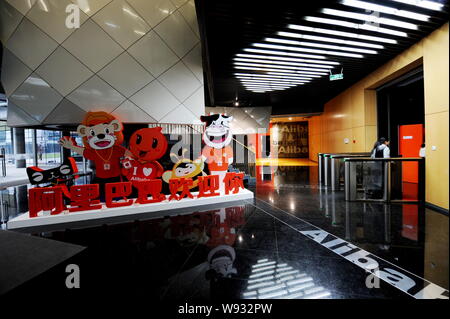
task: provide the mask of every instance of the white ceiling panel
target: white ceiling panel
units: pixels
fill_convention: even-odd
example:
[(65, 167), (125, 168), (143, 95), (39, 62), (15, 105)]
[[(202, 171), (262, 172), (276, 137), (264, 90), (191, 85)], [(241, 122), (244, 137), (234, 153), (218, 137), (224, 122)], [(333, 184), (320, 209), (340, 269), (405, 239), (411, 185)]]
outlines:
[(153, 80), (155, 78), (148, 72), (126, 52), (125, 52), (99, 72), (98, 75), (125, 96), (129, 97), (135, 93)]
[(115, 0), (99, 11), (93, 18), (101, 27), (125, 49), (138, 40), (150, 30), (150, 27), (125, 0)]
[[(64, 96), (68, 95), (72, 91), (93, 75), (93, 73), (65, 49), (60, 46), (50, 56), (36, 71), (37, 73), (60, 93)], [(68, 76), (61, 76), (61, 70), (64, 70), (64, 73)]]
[(93, 71), (97, 72), (121, 53), (123, 50), (111, 37), (94, 22), (89, 20), (81, 26), (81, 28), (74, 32), (62, 45), (72, 54), (80, 60)]

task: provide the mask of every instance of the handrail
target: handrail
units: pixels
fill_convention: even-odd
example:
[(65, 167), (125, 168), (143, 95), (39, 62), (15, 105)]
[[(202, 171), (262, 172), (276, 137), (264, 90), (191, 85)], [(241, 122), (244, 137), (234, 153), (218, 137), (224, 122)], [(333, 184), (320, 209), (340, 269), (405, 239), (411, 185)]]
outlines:
[(368, 157), (367, 153), (365, 154), (352, 154), (336, 155), (333, 154), (329, 157), (333, 159), (336, 158), (363, 158)]
[(367, 152), (356, 152), (354, 153), (318, 153), (325, 157), (329, 157), (345, 155), (353, 156), (354, 155), (362, 155), (367, 156), (371, 154)]
[(385, 162), (390, 161), (394, 162), (396, 161), (400, 162), (405, 161), (420, 161), (425, 159), (421, 157), (405, 157), (385, 158), (380, 158), (362, 157), (358, 157), (352, 158), (354, 157), (347, 157), (349, 158), (344, 158), (344, 161), (362, 161), (360, 162), (367, 161), (376, 161)]

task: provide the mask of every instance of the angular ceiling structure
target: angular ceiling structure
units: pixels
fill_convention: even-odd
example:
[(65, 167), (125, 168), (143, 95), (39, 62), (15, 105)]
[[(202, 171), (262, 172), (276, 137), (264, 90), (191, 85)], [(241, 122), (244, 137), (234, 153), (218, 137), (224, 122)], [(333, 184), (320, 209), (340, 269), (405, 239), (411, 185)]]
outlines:
[[(77, 124), (87, 111), (104, 110), (116, 115), (128, 123), (198, 123), (198, 119), (204, 112), (203, 74), (200, 39), (194, 0), (0, 0), (0, 39), (4, 45), (1, 78), (2, 84), (9, 100), (8, 126), (65, 125)], [(67, 28), (66, 23), (68, 6), (76, 4), (80, 10), (80, 28)]]

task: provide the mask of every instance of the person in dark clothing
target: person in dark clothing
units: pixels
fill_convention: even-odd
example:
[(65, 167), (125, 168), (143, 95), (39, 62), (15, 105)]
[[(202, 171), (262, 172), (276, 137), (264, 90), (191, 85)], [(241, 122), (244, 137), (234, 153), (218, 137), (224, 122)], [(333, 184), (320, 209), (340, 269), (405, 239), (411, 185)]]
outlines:
[[(383, 197), (383, 174), (384, 166), (382, 162), (368, 162), (367, 165), (368, 174), (365, 174), (365, 181), (366, 195), (370, 198), (375, 199), (379, 199)], [(374, 145), (374, 146), (371, 152), (371, 158), (390, 158), (389, 140), (381, 136)]]
[(390, 150), (389, 146), (390, 142), (389, 140), (383, 137), (381, 137), (374, 145), (374, 146), (371, 153), (371, 157), (374, 158), (389, 158), (390, 156)]

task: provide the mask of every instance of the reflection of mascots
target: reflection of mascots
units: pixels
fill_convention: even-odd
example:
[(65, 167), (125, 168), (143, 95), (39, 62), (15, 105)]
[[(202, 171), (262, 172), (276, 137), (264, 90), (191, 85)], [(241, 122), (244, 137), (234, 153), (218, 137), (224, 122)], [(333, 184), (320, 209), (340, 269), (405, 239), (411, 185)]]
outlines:
[(152, 128), (146, 128), (140, 129), (133, 133), (129, 141), (130, 149), (133, 158), (127, 159), (123, 162), (122, 174), (130, 181), (146, 181), (161, 177), (164, 170), (160, 163), (156, 161), (164, 155), (167, 149), (168, 145), (166, 137), (161, 133), (162, 127), (156, 127)]
[(237, 237), (236, 228), (244, 224), (245, 222), (244, 218), (245, 210), (240, 206), (233, 207), (221, 208), (214, 212), (213, 217), (212, 223), (209, 231), (210, 233), (210, 240), (205, 244), (210, 247), (214, 247), (220, 245), (234, 245)]
[(92, 183), (99, 183), (102, 194), (104, 194), (104, 184), (116, 182), (120, 182), (121, 171), (120, 168), (120, 158), (126, 155), (126, 149), (120, 145), (123, 140), (123, 136), (122, 132), (123, 126), (115, 117), (108, 113), (104, 112), (88, 112), (85, 117), (81, 125), (78, 126), (77, 131), (83, 141), (84, 147), (77, 146), (71, 138), (63, 138), (59, 141), (62, 146), (71, 150), (94, 162), (96, 169), (96, 175)]
[(232, 138), (232, 134), (230, 128), (230, 124), (232, 120), (232, 117), (223, 115), (215, 114), (216, 115), (205, 116), (201, 116), (201, 121), (206, 123), (206, 127), (203, 136), (204, 143), (206, 144), (202, 151), (202, 159), (207, 163), (211, 175), (219, 175), (220, 185), (219, 192), (224, 193), (224, 185), (223, 180), (228, 169), (228, 165), (233, 162), (233, 150), (229, 145)]
[[(183, 148), (183, 155), (179, 158), (175, 153), (171, 153), (171, 156), (176, 162), (172, 170), (167, 171), (162, 175), (162, 179), (168, 184), (170, 179), (189, 178), (193, 178), (193, 183), (190, 187), (191, 189), (196, 187), (198, 185), (198, 181), (195, 177), (207, 175), (203, 171), (204, 166), (204, 162), (200, 159), (193, 161), (189, 159), (184, 158), (184, 153), (188, 150)], [(178, 190), (181, 191), (182, 187)]]
[(235, 250), (231, 246), (227, 245), (220, 245), (211, 250), (208, 255), (208, 262), (210, 266), (210, 270), (207, 271), (206, 276), (208, 279), (216, 277), (222, 278), (231, 277), (232, 274), (237, 274), (237, 271), (233, 264), (236, 258)]
[(201, 244), (205, 244), (209, 239), (206, 232), (206, 227), (202, 224), (200, 215), (192, 214), (194, 215), (177, 216), (169, 218), (169, 222), (165, 225), (167, 226), (164, 236), (164, 238), (169, 239), (174, 239), (183, 247), (191, 247), (195, 245)]

